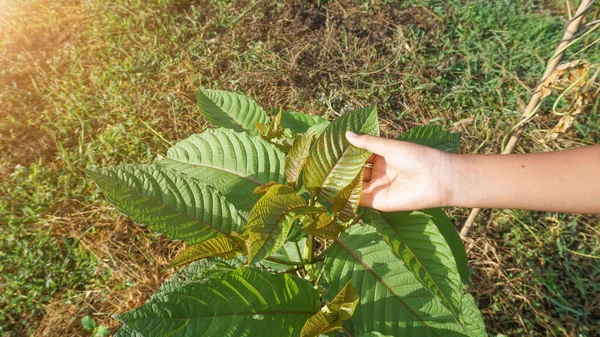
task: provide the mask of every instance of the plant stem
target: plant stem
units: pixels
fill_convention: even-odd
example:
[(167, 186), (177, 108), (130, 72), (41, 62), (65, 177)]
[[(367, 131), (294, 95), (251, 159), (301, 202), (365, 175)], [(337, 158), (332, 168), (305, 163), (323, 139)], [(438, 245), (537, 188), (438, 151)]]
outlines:
[(319, 285), (320, 280), (324, 274), (325, 266), (325, 264), (324, 263), (318, 275), (316, 281), (315, 279), (314, 285), (317, 286)]
[(307, 248), (308, 246), (308, 251), (307, 262), (309, 263), (313, 263), (314, 257), (314, 236), (310, 235), (309, 234), (306, 243)]
[[(308, 247), (307, 261), (308, 263), (312, 263), (314, 259), (314, 236), (310, 235), (308, 235), (306, 243), (307, 249)], [(314, 193), (314, 190), (309, 201), (309, 206), (315, 206), (318, 195)]]
[(356, 224), (357, 222), (361, 220), (364, 214), (364, 208), (353, 220), (350, 225), (347, 226), (349, 227)]
[(299, 258), (303, 261), (304, 261), (303, 255), (299, 246), (298, 242), (294, 242), (295, 247)]

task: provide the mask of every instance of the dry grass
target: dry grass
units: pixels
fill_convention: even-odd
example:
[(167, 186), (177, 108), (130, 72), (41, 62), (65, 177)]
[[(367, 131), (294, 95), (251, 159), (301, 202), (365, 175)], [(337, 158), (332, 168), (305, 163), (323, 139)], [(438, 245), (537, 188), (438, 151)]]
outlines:
[[(594, 336), (597, 331), (595, 324), (600, 316), (600, 295), (597, 291), (598, 285), (598, 257), (588, 252), (577, 252), (586, 247), (597, 247), (599, 231), (592, 224), (599, 222), (597, 217), (582, 219), (571, 219), (571, 225), (564, 226), (568, 221), (551, 216), (539, 218), (536, 222), (543, 223), (549, 229), (547, 233), (523, 232), (532, 228), (520, 229), (516, 224), (526, 222), (527, 215), (520, 214), (509, 211), (499, 212), (485, 229), (485, 236), (478, 233), (465, 241), (473, 272), (472, 280), (475, 287), (475, 296), (483, 309), (486, 324), (500, 331), (521, 328), (524, 335), (576, 336), (575, 331), (587, 336)], [(580, 322), (564, 322), (557, 328), (556, 320), (560, 320), (562, 315), (580, 316)], [(519, 245), (523, 245), (530, 253), (524, 257), (516, 254), (521, 249)], [(536, 319), (536, 326), (525, 323)], [(577, 232), (578, 239), (572, 237), (573, 231)]]
[(72, 292), (66, 302), (62, 294), (58, 294), (55, 301), (48, 304), (45, 309), (45, 314), (35, 335), (42, 336), (66, 335), (71, 336), (87, 334), (82, 330), (80, 319), (86, 313), (91, 312), (98, 325), (103, 325), (113, 329), (119, 326), (118, 322), (110, 317), (115, 314), (123, 312), (124, 308), (134, 308), (143, 304), (174, 271), (166, 268), (181, 247), (181, 243), (173, 242), (162, 236), (157, 238), (146, 228), (138, 226), (122, 215), (117, 215), (112, 208), (100, 206), (89, 211), (76, 211), (86, 206), (77, 205), (60, 217), (50, 217), (49, 221), (53, 235), (79, 240), (82, 248), (91, 251), (100, 262), (97, 272), (100, 275), (109, 275), (109, 277), (88, 290)]

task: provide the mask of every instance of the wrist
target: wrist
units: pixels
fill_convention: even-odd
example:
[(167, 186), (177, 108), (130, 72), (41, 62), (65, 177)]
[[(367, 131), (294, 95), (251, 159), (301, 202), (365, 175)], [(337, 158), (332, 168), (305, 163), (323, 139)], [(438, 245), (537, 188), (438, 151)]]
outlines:
[(442, 201), (441, 199), (442, 207), (457, 206), (461, 206), (463, 203), (462, 197), (464, 197), (465, 180), (466, 174), (468, 167), (467, 157), (468, 156), (445, 152), (442, 161), (440, 178)]
[(439, 175), (440, 197), (440, 206), (443, 207), (451, 206), (454, 192), (453, 175), (453, 157), (452, 153), (442, 152), (440, 170)]

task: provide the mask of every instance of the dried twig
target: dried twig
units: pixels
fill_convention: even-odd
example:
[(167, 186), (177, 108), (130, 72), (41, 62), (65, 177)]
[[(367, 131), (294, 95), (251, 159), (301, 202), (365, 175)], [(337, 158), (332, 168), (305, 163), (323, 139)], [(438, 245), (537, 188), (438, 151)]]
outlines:
[[(531, 98), (529, 103), (524, 111), (520, 120), (512, 130), (510, 137), (501, 154), (510, 154), (514, 149), (523, 132), (526, 122), (530, 120), (536, 113), (541, 99), (541, 85), (555, 70), (563, 58), (566, 50), (569, 44), (579, 30), (586, 11), (591, 7), (595, 0), (582, 0), (575, 14), (568, 22), (562, 38), (555, 50), (555, 52), (548, 62), (547, 66), (542, 78), (539, 82)], [(476, 218), (482, 208), (474, 208), (470, 213), (463, 227), (460, 232), (461, 237), (465, 238), (474, 224)]]

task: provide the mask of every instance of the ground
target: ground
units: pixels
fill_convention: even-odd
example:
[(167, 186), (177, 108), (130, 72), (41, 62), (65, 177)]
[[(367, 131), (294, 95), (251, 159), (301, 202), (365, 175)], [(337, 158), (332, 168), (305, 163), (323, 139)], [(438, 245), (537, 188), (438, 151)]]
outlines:
[[(578, 4), (573, 1), (445, 1), (423, 0), (399, 1), (318, 1), (128, 0), (0, 0), (0, 251), (0, 336), (90, 336), (80, 323), (85, 314), (115, 332), (119, 324), (111, 316), (142, 304), (173, 271), (164, 268), (182, 246), (133, 223), (112, 208), (82, 170), (90, 167), (152, 161), (176, 141), (207, 127), (195, 105), (195, 92), (199, 86), (242, 92), (269, 108), (283, 107), (331, 118), (347, 110), (377, 103), (383, 134), (392, 137), (415, 125), (432, 124), (463, 133), (461, 153), (500, 153), (505, 134), (519, 118), (561, 36), (566, 21)], [(597, 216), (502, 210), (484, 211), (465, 241), (473, 274), (473, 293), (483, 314), (490, 335), (595, 336), (600, 334), (600, 224)], [(596, 99), (577, 117), (573, 126), (551, 142), (543, 137), (560, 119), (552, 112), (552, 96), (542, 106), (539, 116), (530, 123), (515, 152), (522, 153), (563, 149), (598, 143), (600, 132)], [(569, 49), (566, 60), (585, 58), (595, 65), (600, 62), (596, 33), (585, 36)], [(449, 209), (457, 228), (463, 225), (469, 210)], [(588, 19), (592, 21), (599, 10), (593, 7)]]

